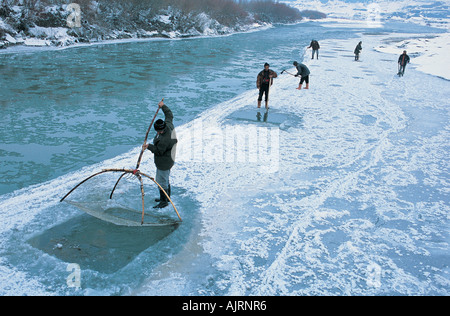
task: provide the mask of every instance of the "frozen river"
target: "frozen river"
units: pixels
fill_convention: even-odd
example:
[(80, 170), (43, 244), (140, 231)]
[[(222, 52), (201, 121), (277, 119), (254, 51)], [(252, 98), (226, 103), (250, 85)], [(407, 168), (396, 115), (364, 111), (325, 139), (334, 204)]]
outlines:
[[(449, 191), (448, 153), (449, 135), (449, 82), (408, 68), (404, 78), (395, 77), (397, 56), (374, 51), (385, 35), (373, 30), (323, 27), (313, 23), (278, 27), (262, 31), (224, 37), (127, 43), (25, 53), (1, 53), (2, 114), (0, 153), (2, 157), (0, 193), (0, 294), (113, 295), (292, 295), (445, 294), (449, 293)], [(103, 168), (134, 167), (143, 135), (162, 96), (174, 112), (179, 144), (177, 163), (173, 170), (174, 200), (184, 221), (180, 226), (162, 228), (126, 228), (104, 223), (59, 200), (77, 182)], [(311, 90), (297, 91), (298, 78), (279, 74), (284, 68), (293, 73), (292, 60), (300, 61), (312, 37), (318, 39), (322, 47), (319, 60), (304, 59), (311, 71)], [(266, 60), (279, 75), (271, 91), (270, 112), (256, 112), (255, 77)], [(87, 184), (74, 194), (74, 199), (106, 199), (117, 177), (104, 176)], [(133, 178), (120, 185), (115, 198), (128, 205), (139, 204), (139, 187)], [(433, 32), (429, 29), (390, 25), (383, 32)], [(74, 265), (79, 267), (80, 288), (72, 288), (67, 281)], [(353, 48), (362, 39), (364, 51), (360, 62), (353, 62)], [(146, 154), (142, 171), (154, 174), (153, 158)], [(146, 183), (148, 206), (157, 190)], [(162, 215), (174, 216), (169, 208)]]

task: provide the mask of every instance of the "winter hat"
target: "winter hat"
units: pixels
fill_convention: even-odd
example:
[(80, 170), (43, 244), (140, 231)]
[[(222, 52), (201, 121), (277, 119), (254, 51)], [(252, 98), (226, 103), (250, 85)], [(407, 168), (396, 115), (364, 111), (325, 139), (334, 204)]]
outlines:
[(166, 124), (162, 119), (158, 119), (155, 123), (154, 125), (154, 129), (157, 131), (161, 131), (165, 129), (166, 125)]
[(293, 64), (295, 66), (297, 66), (298, 65), (297, 61), (294, 61)]
[(266, 62), (264, 65), (264, 67), (269, 66), (270, 68), (270, 65)]

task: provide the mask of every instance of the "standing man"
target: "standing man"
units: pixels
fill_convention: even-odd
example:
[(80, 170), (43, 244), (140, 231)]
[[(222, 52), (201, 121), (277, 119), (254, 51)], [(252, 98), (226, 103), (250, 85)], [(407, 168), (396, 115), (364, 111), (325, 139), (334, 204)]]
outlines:
[(354, 51), (355, 55), (355, 61), (358, 61), (359, 60), (359, 56), (362, 49), (362, 41), (360, 41), (356, 47)]
[(268, 109), (269, 93), (270, 87), (273, 83), (273, 78), (277, 78), (277, 73), (270, 69), (269, 70), (270, 65), (266, 62), (264, 65), (264, 70), (263, 70), (258, 74), (256, 83), (259, 90), (258, 104), (258, 108), (261, 108), (261, 103), (263, 95), (264, 93), (265, 95), (265, 105), (266, 109)]
[(405, 71), (406, 65), (410, 62), (410, 58), (407, 54), (407, 53), (406, 49), (401, 56), (400, 54), (399, 60), (398, 58), (399, 70), (398, 75), (401, 76), (403, 76)]
[(306, 88), (304, 89), (309, 89), (309, 79), (310, 71), (307, 66), (301, 63), (297, 63), (295, 60), (293, 64), (297, 69), (297, 74), (294, 76), (297, 77), (301, 76), (301, 79), (299, 85), (297, 89), (301, 91), (302, 87), (303, 82), (306, 82)]
[(312, 59), (314, 59), (314, 58), (315, 53), (317, 57), (316, 57), (318, 60), (320, 46), (317, 40), (312, 40), (309, 47), (307, 47), (309, 48), (307, 49), (312, 48)]
[[(177, 139), (173, 123), (173, 112), (161, 101), (158, 105), (162, 110), (165, 116), (165, 120), (159, 119), (155, 122), (154, 127), (157, 133), (153, 141), (153, 144), (144, 144), (143, 148), (151, 151), (154, 155), (154, 160), (156, 167), (156, 183), (157, 181), (170, 197), (171, 193), (171, 189), (169, 179), (170, 175), (170, 171), (174, 164), (175, 159)], [(169, 201), (163, 191), (160, 190), (160, 198), (155, 200), (158, 204), (153, 208), (163, 208), (167, 206)]]

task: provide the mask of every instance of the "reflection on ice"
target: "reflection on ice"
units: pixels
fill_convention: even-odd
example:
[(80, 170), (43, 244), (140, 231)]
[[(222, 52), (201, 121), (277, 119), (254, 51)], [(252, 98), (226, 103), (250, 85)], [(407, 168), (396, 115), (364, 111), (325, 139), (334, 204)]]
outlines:
[[(228, 116), (225, 120), (226, 123), (231, 125), (238, 124), (257, 124), (262, 127), (278, 126), (281, 129), (287, 129), (291, 127), (296, 128), (303, 128), (303, 121), (302, 117), (292, 113), (284, 113), (277, 109), (271, 109), (267, 110), (263, 108), (259, 109), (253, 108), (255, 109), (249, 109), (249, 107), (234, 112)], [(264, 124), (260, 124), (257, 123), (266, 123)]]

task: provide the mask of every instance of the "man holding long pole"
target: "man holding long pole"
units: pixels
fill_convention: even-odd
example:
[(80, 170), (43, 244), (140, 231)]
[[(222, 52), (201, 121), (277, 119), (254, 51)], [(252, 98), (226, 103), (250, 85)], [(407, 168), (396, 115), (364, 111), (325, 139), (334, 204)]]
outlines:
[(256, 83), (259, 90), (258, 103), (257, 107), (261, 109), (261, 104), (264, 93), (265, 95), (265, 106), (266, 110), (269, 109), (269, 93), (270, 87), (273, 83), (273, 78), (277, 78), (277, 73), (270, 69), (269, 70), (270, 65), (267, 63), (265, 63), (264, 68), (258, 75), (257, 77), (257, 81)]
[[(171, 190), (169, 178), (171, 169), (175, 162), (176, 147), (177, 141), (175, 130), (173, 123), (173, 113), (162, 100), (158, 105), (165, 115), (165, 120), (159, 119), (155, 122), (154, 127), (157, 133), (153, 141), (153, 144), (144, 144), (143, 148), (151, 151), (154, 155), (154, 160), (156, 167), (156, 182), (160, 184), (163, 189), (167, 192), (170, 197), (171, 193)], [(169, 201), (163, 191), (160, 190), (160, 198), (155, 200), (158, 204), (153, 208), (163, 208), (167, 206)]]

